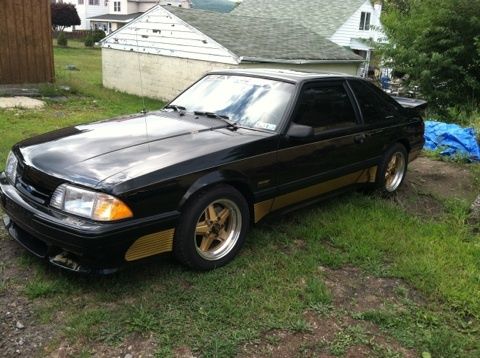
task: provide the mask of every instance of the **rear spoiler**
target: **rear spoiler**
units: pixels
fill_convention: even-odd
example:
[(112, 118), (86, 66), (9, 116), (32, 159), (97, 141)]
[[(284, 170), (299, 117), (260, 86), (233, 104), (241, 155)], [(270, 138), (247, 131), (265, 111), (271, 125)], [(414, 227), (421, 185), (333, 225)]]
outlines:
[(416, 99), (404, 97), (392, 96), (392, 98), (398, 102), (402, 107), (409, 109), (422, 110), (426, 109), (428, 104), (427, 101)]

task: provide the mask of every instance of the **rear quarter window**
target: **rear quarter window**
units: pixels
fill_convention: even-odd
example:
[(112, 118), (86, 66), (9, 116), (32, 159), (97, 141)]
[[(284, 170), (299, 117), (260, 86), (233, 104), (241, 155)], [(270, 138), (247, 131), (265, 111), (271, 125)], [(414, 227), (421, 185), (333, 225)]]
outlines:
[(354, 80), (349, 82), (352, 89), (358, 102), (365, 124), (380, 123), (392, 120), (398, 117), (401, 112), (401, 107), (391, 98), (373, 85), (369, 83), (359, 80)]

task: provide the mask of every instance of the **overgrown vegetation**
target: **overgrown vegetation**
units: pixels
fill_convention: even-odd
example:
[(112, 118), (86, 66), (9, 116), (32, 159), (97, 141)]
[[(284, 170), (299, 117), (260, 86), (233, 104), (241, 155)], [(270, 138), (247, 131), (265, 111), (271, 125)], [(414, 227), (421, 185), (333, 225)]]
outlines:
[(397, 71), (407, 74), (411, 83), (419, 85), (423, 94), (427, 97), (431, 105), (444, 116), (457, 117), (460, 112), (469, 117), (477, 110), (480, 96), (480, 2), (465, 0), (445, 0), (440, 3), (434, 0), (387, 0), (385, 4), (385, 13), (382, 19), (389, 42), (381, 47), (390, 66)]

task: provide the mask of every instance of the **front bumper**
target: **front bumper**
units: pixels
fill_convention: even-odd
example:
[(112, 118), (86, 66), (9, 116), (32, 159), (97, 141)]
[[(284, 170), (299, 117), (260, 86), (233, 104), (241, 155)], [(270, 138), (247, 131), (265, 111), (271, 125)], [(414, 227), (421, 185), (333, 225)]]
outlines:
[(128, 250), (139, 238), (176, 227), (179, 212), (171, 212), (140, 219), (133, 219), (112, 223), (100, 223), (71, 216), (50, 208), (39, 205), (25, 198), (6, 180), (5, 175), (0, 173), (0, 203), (5, 213), (3, 221), (8, 232), (13, 238), (28, 250), (38, 257), (47, 259), (53, 264), (72, 271), (91, 273), (101, 273), (105, 274), (114, 272), (126, 263), (125, 255)]

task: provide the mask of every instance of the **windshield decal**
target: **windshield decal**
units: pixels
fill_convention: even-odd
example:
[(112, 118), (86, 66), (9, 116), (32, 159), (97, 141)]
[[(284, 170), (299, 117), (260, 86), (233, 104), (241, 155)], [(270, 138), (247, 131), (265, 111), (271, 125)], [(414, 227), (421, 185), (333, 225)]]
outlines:
[(269, 123), (262, 122), (258, 122), (253, 126), (256, 128), (264, 129), (272, 131), (275, 131), (277, 127), (277, 125)]

